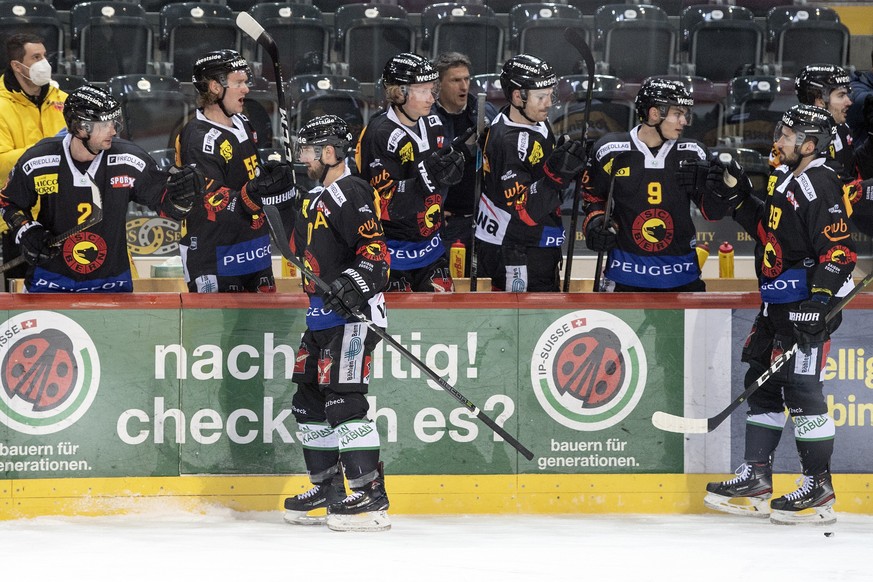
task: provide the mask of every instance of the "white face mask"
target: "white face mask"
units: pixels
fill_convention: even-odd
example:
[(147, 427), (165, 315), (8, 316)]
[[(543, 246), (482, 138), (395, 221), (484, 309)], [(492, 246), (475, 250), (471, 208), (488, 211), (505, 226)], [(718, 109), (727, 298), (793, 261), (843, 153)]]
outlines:
[(42, 87), (50, 82), (52, 73), (51, 65), (46, 58), (35, 63), (29, 68), (29, 79), (34, 85)]

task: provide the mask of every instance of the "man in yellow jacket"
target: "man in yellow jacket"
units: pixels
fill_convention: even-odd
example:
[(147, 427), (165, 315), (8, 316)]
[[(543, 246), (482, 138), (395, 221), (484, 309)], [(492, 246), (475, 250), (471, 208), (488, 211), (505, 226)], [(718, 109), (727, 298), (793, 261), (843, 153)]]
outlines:
[[(50, 83), (52, 73), (43, 39), (34, 34), (16, 34), (9, 37), (6, 43), (6, 49), (9, 66), (0, 78), (0, 183), (5, 183), (11, 170), (24, 151), (45, 137), (53, 136), (66, 126), (63, 114), (63, 104), (68, 95)], [(8, 239), (6, 224), (0, 220), (3, 260), (7, 261), (18, 254), (17, 246)], [(8, 277), (22, 277), (24, 265), (20, 274), (14, 268), (4, 273)]]

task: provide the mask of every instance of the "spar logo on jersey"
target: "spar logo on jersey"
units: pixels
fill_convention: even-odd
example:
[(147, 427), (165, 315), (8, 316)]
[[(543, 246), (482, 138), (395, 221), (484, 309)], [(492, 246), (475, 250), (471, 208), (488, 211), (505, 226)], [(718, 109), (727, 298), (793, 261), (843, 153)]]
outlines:
[(107, 254), (107, 246), (105, 240), (99, 235), (87, 231), (74, 234), (65, 240), (61, 254), (68, 267), (79, 274), (90, 274), (104, 264)]
[(58, 173), (54, 173), (50, 174), (39, 175), (34, 177), (34, 189), (38, 195), (56, 194), (59, 192), (58, 183)]
[(173, 253), (178, 249), (178, 244), (182, 235), (181, 226), (178, 222), (160, 217), (139, 217), (128, 221), (126, 225), (126, 235), (128, 247), (133, 255), (165, 255)]
[(2, 388), (0, 392), (0, 423), (17, 432), (35, 435), (44, 435), (58, 432), (76, 423), (87, 411), (96, 397), (100, 379), (100, 365), (96, 347), (87, 332), (73, 320), (61, 314), (45, 311), (30, 311), (15, 316), (0, 324), (0, 361), (2, 365)]
[(673, 242), (674, 230), (672, 218), (670, 214), (662, 209), (652, 208), (641, 213), (634, 221), (632, 228), (632, 236), (638, 247), (647, 252), (657, 252), (666, 248)]
[(780, 243), (772, 233), (767, 233), (762, 260), (762, 274), (769, 279), (777, 278), (783, 271), (783, 266), (782, 249)]
[(441, 205), (442, 199), (440, 194), (434, 194), (427, 197), (424, 202), (426, 209), (424, 212), (417, 212), (417, 218), (419, 229), (421, 236), (430, 236), (437, 232), (441, 223)]
[(638, 336), (624, 321), (609, 313), (593, 310), (580, 310), (568, 314), (551, 323), (540, 336), (534, 348), (531, 363), (531, 381), (538, 402), (551, 418), (562, 425), (580, 431), (594, 431), (606, 429), (620, 422), (633, 411), (643, 395), (647, 377), (646, 356)]

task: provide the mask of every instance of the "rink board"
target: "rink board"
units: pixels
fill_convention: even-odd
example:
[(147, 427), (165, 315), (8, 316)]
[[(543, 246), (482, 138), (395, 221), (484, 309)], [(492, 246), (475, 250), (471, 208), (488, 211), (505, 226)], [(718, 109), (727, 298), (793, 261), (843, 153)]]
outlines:
[[(706, 482), (731, 471), (742, 458), (742, 413), (711, 434), (687, 437), (656, 431), (649, 420), (656, 410), (705, 418), (721, 410), (740, 389), (744, 369), (738, 351), (758, 307), (756, 294), (716, 293), (701, 295), (500, 294), (389, 297), (390, 332), (401, 343), (534, 452), (534, 460), (525, 460), (392, 348), (380, 344), (369, 367), (371, 412), (380, 433), (393, 511), (404, 513), (704, 512), (700, 495)], [(307, 488), (299, 439), (290, 406), (296, 349), (305, 326), (305, 298), (295, 294), (231, 296), (209, 296), (165, 293), (124, 296), (0, 296), (0, 358), (4, 390), (0, 391), (0, 519), (47, 514), (125, 511), (167, 499), (186, 505), (215, 502), (242, 510), (279, 509), (283, 498)], [(841, 511), (873, 512), (869, 497), (870, 443), (873, 407), (873, 347), (867, 327), (873, 298), (862, 294), (849, 310), (832, 348), (826, 392), (837, 427), (837, 445), (833, 463)], [(799, 468), (789, 434), (777, 456), (777, 490), (791, 490)], [(328, 363), (343, 366), (343, 353)]]

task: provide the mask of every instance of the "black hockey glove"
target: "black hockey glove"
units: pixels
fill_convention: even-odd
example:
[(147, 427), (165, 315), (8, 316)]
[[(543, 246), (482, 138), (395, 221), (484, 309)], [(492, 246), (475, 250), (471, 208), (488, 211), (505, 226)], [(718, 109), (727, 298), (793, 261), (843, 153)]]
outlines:
[(260, 213), (264, 204), (274, 204), (278, 202), (272, 198), (285, 200), (293, 195), (295, 183), (294, 170), (290, 163), (270, 160), (257, 168), (255, 177), (243, 186), (240, 198), (245, 211), (252, 214)]
[(705, 187), (708, 175), (712, 166), (708, 160), (692, 159), (680, 160), (679, 167), (676, 173), (677, 184), (690, 195), (695, 193)]
[(162, 211), (173, 219), (182, 220), (190, 211), (196, 199), (204, 197), (206, 179), (201, 171), (193, 165), (188, 165), (181, 168), (172, 167), (165, 188), (162, 198)]
[(465, 159), (462, 153), (452, 148), (437, 151), (433, 153), (428, 157), (424, 159), (423, 163), (426, 172), (430, 179), (441, 187), (447, 187), (455, 185), (459, 183), (463, 177)]
[(809, 345), (826, 341), (828, 337), (825, 318), (829, 310), (829, 297), (825, 295), (814, 295), (809, 299), (802, 302), (793, 310), (789, 312), (789, 319), (793, 322), (795, 339), (798, 345), (802, 348)]
[(720, 198), (735, 207), (744, 201), (751, 194), (752, 188), (751, 181), (736, 160), (729, 153), (720, 153), (713, 161), (706, 176), (706, 187)]
[(590, 250), (598, 252), (607, 252), (615, 247), (617, 242), (617, 225), (614, 221), (610, 220), (608, 225), (606, 224), (605, 215), (601, 214), (590, 219), (587, 224), (585, 233), (586, 245)]
[(571, 181), (578, 177), (584, 168), (586, 161), (585, 147), (581, 141), (573, 140), (566, 140), (554, 149), (544, 164), (543, 168), (545, 175), (558, 189), (562, 189)]
[(351, 315), (354, 311), (364, 305), (366, 301), (365, 293), (369, 292), (369, 287), (359, 273), (351, 269), (347, 269), (330, 284), (330, 291), (323, 298), (325, 308), (343, 315)]
[(53, 258), (60, 251), (60, 247), (51, 245), (52, 239), (52, 234), (45, 229), (39, 222), (34, 222), (29, 225), (26, 225), (19, 236), (19, 242), (23, 256), (27, 263), (34, 266), (44, 264)]

